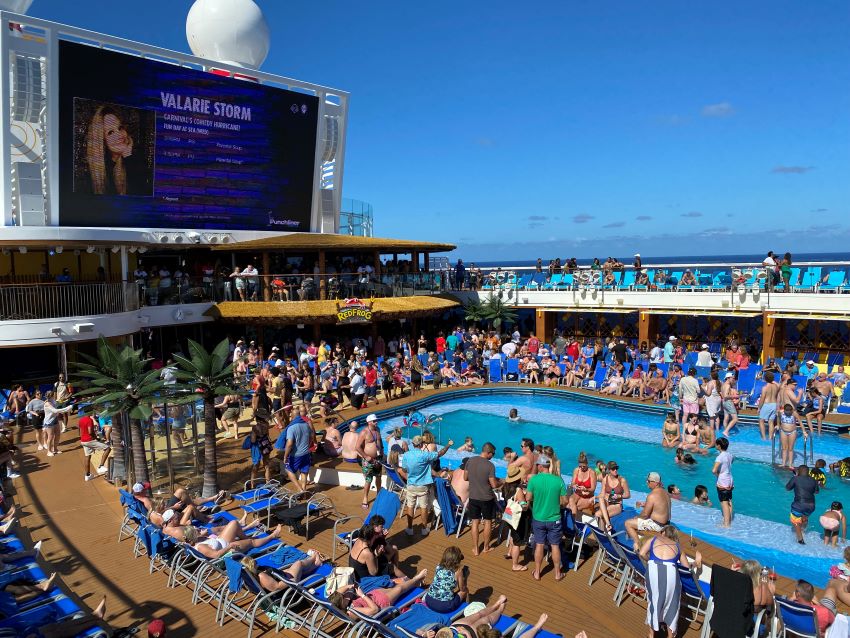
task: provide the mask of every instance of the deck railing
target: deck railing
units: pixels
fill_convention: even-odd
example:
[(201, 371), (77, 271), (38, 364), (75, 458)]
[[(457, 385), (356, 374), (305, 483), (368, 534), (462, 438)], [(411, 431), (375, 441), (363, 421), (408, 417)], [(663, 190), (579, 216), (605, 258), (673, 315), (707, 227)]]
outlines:
[(109, 314), (131, 311), (139, 309), (139, 300), (138, 287), (131, 283), (52, 283), (0, 284), (0, 321), (28, 320)]

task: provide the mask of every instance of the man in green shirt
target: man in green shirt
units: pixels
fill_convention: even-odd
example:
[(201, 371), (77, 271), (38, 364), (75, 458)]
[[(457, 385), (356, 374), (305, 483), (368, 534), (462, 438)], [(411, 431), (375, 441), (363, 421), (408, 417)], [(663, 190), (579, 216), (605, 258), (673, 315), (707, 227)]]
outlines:
[(531, 503), (532, 521), (532, 528), (535, 546), (535, 569), (533, 573), (535, 580), (540, 580), (543, 560), (546, 545), (550, 546), (556, 581), (563, 579), (561, 568), (561, 557), (560, 544), (563, 534), (561, 523), (561, 508), (567, 505), (567, 491), (563, 480), (560, 476), (550, 473), (550, 458), (541, 454), (536, 459), (537, 471), (530, 479), (527, 487), (528, 499)]

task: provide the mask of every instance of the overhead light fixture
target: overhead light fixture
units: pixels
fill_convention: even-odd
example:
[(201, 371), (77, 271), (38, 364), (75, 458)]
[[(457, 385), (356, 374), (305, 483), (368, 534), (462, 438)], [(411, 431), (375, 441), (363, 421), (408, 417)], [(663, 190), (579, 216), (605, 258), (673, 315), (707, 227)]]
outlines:
[(119, 246), (114, 246), (111, 248), (111, 252), (114, 254), (118, 253), (121, 249), (121, 247)]
[(135, 246), (130, 246), (127, 250), (131, 253), (135, 253), (137, 251), (137, 247)]
[(88, 246), (87, 245), (86, 251), (89, 255), (90, 254), (94, 253), (96, 249), (95, 246), (90, 246), (92, 245)]
[(143, 246), (142, 246), (138, 248), (138, 253), (142, 254), (147, 252), (147, 247)]
[(58, 254), (62, 254), (63, 252), (63, 246), (56, 246), (55, 249), (55, 253)]
[(81, 254), (81, 250), (77, 249), (74, 250), (74, 255), (76, 256), (80, 256)]
[(617, 298), (617, 304), (621, 306), (624, 305), (624, 299), (622, 298)]
[(55, 326), (51, 328), (51, 333), (56, 336), (57, 336), (61, 335), (63, 331), (61, 327), (57, 326)]
[(169, 238), (167, 234), (163, 234), (159, 236), (159, 242), (162, 243), (167, 243), (169, 240)]
[(228, 235), (223, 235), (221, 239), (222, 243), (230, 243), (231, 239), (232, 238)]
[(211, 244), (216, 244), (219, 240), (219, 236), (214, 234), (207, 234), (204, 236), (206, 241)]
[(174, 237), (175, 244), (176, 243), (183, 243), (184, 239), (184, 236), (181, 234), (179, 234)]
[(28, 250), (26, 246), (20, 246), (18, 249), (21, 254), (26, 254)]
[(91, 323), (80, 323), (73, 326), (74, 331), (78, 334), (87, 333), (93, 332), (95, 324)]
[(201, 243), (201, 235), (198, 233), (193, 231), (191, 232), (186, 233), (186, 237), (189, 241), (197, 244)]

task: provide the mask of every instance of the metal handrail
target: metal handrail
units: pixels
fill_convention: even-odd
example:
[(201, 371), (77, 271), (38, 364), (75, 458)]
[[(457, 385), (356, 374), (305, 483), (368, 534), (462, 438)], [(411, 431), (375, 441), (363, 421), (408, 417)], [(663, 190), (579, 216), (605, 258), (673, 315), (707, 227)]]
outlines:
[(13, 285), (0, 285), (0, 321), (29, 320), (81, 316), (91, 316), (117, 313), (137, 310), (139, 306), (138, 288), (135, 284), (119, 282), (117, 283), (96, 283), (78, 284), (72, 283)]

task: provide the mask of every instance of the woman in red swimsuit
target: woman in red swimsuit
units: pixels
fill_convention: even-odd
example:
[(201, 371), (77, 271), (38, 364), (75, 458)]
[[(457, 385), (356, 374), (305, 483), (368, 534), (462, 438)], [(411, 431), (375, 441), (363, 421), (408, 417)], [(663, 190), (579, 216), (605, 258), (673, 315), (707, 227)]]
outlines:
[(578, 457), (578, 467), (573, 470), (571, 485), (574, 492), (570, 495), (568, 506), (576, 519), (580, 511), (588, 510), (592, 513), (594, 504), (594, 495), (597, 484), (597, 478), (595, 472), (589, 469), (588, 459), (586, 455), (582, 450)]

